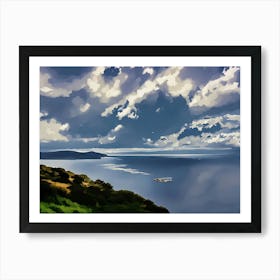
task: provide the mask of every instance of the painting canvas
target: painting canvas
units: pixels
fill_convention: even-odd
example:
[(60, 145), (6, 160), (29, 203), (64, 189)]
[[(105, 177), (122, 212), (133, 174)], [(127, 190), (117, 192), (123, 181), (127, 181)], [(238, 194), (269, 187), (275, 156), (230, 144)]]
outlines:
[(240, 67), (232, 65), (216, 67), (102, 67), (40, 67), (40, 163), (41, 213), (85, 213), (116, 213), (139, 213), (239, 213), (240, 207)]
[[(115, 47), (22, 47), (21, 96), (22, 117), (21, 134), (29, 135), (22, 138), (22, 148), (28, 143), (29, 150), (21, 150), (23, 160), (27, 158), (31, 161), (26, 165), (22, 164), (22, 185), (30, 184), (27, 189), (21, 188), (21, 206), (22, 220), (41, 231), (58, 231), (65, 230), (86, 232), (93, 231), (155, 231), (160, 232), (193, 231), (233, 231), (260, 231), (260, 194), (254, 185), (260, 187), (257, 172), (260, 165), (260, 122), (255, 122), (259, 118), (260, 90), (258, 86), (260, 49), (256, 47)], [(29, 96), (28, 105), (23, 97), (26, 92)]]

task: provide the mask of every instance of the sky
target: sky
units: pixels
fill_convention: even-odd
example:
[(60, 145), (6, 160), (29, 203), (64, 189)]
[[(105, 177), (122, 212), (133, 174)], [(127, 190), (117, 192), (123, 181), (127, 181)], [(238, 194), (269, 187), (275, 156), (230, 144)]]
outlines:
[(188, 149), (206, 149), (239, 148), (240, 144), (240, 68), (236, 66), (208, 67), (100, 67), (40, 67), (40, 142), (41, 150), (73, 149), (136, 149), (178, 151)]

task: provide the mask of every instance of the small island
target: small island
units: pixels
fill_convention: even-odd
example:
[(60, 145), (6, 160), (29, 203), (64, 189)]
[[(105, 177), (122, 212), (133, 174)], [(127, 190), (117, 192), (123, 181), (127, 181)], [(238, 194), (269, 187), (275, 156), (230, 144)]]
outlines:
[(40, 165), (40, 212), (43, 213), (169, 213), (168, 209), (156, 205), (150, 200), (148, 200), (130, 191), (124, 190), (115, 191), (112, 186), (112, 185), (101, 180), (91, 180), (87, 175), (81, 174), (79, 175), (61, 168), (54, 168), (44, 165)]

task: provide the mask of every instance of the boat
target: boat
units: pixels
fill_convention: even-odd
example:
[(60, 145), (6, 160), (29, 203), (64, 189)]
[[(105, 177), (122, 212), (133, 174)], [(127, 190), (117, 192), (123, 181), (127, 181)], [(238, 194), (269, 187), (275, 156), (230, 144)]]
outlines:
[(162, 183), (165, 183), (172, 182), (172, 177), (162, 177), (160, 178), (155, 178), (154, 181)]

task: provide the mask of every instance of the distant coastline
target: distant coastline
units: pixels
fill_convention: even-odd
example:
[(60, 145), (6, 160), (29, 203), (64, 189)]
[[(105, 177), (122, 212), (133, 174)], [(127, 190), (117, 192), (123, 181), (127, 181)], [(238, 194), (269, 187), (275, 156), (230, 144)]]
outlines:
[(85, 152), (67, 151), (56, 151), (52, 152), (40, 152), (40, 159), (49, 159), (66, 160), (85, 159), (100, 159), (103, 157), (107, 157), (107, 155), (102, 153), (90, 152)]

